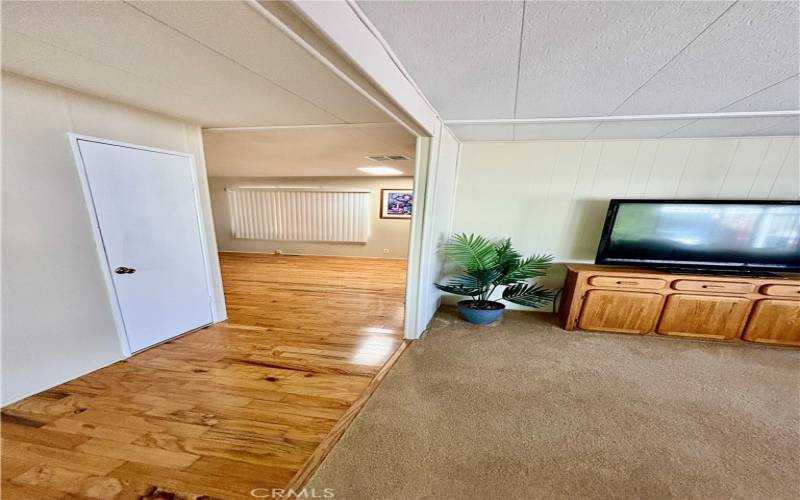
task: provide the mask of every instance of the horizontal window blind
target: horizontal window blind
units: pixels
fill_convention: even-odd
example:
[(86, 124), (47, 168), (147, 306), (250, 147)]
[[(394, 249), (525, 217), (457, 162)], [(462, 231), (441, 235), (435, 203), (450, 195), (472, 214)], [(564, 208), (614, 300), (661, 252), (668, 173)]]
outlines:
[(366, 242), (369, 236), (370, 191), (349, 191), (260, 188), (227, 188), (227, 193), (233, 238), (246, 239), (311, 241)]

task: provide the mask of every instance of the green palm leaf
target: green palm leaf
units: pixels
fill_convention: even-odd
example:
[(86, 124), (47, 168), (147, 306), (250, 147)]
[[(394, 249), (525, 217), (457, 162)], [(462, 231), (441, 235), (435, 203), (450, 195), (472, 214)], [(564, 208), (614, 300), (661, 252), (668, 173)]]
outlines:
[(457, 264), (467, 270), (486, 269), (491, 267), (495, 253), (495, 245), (488, 239), (479, 235), (471, 235), (461, 234), (455, 236), (444, 245), (444, 253)]
[(501, 270), (501, 274), (507, 268), (515, 267), (516, 263), (523, 257), (517, 251), (513, 249), (512, 244), (510, 239), (503, 240), (495, 246), (495, 253), (493, 266)]
[(444, 284), (436, 283), (433, 285), (438, 289), (451, 294), (474, 297), (480, 294), (482, 290), (462, 287), (448, 283)]
[(549, 268), (553, 258), (551, 255), (535, 255), (526, 259), (517, 261), (515, 266), (507, 270), (500, 279), (500, 284), (506, 285), (510, 285), (519, 281), (545, 275), (544, 271)]
[[(478, 269), (474, 270), (469, 270), (462, 274), (450, 277), (445, 283), (435, 285), (438, 289), (452, 293), (458, 293), (464, 295), (477, 295), (488, 291), (494, 281), (498, 276), (497, 271), (492, 269)], [(453, 292), (448, 289), (456, 289), (461, 292)], [(461, 293), (465, 291), (469, 291), (469, 293)]]
[(510, 302), (525, 306), (534, 307), (540, 307), (549, 304), (554, 298), (554, 292), (539, 285), (532, 285), (524, 283), (518, 283), (508, 287), (503, 291), (502, 298)]
[(434, 285), (439, 289), (453, 293), (445, 288), (456, 289), (463, 291), (468, 291), (471, 293), (463, 293), (459, 292), (459, 294), (468, 295), (475, 295), (481, 293), (485, 287), (480, 281), (480, 280), (473, 276), (468, 274), (462, 274), (451, 277), (443, 283), (438, 283)]
[(451, 262), (460, 268), (461, 273), (435, 285), (439, 290), (453, 294), (470, 296), (480, 302), (490, 301), (496, 289), (503, 284), (506, 288), (503, 293), (503, 299), (522, 305), (533, 307), (543, 306), (553, 300), (554, 293), (540, 286), (528, 284), (525, 280), (543, 275), (553, 259), (551, 255), (537, 255), (525, 258), (513, 248), (510, 238), (494, 242), (480, 235), (459, 234), (452, 237), (443, 247), (444, 252)]

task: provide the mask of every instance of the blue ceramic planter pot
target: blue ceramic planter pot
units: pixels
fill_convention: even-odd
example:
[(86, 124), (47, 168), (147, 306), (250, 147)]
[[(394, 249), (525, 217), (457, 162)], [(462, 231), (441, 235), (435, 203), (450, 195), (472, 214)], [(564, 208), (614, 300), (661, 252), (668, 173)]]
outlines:
[(498, 320), (503, 314), (505, 307), (502, 303), (492, 302), (497, 308), (495, 309), (474, 309), (467, 306), (477, 301), (469, 300), (463, 300), (458, 302), (458, 310), (463, 319), (474, 324), (488, 324)]

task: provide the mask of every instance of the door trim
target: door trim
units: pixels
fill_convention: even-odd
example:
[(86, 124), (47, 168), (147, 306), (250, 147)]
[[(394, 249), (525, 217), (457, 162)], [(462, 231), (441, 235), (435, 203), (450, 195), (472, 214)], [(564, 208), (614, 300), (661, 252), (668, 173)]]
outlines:
[(204, 219), (199, 196), (199, 187), (196, 162), (193, 154), (151, 147), (72, 133), (66, 133), (70, 145), (89, 217), (94, 241), (97, 251), (98, 259), (105, 283), (116, 331), (124, 357), (130, 357), (134, 352), (131, 348), (121, 311), (121, 307), (113, 280), (112, 271), (103, 241), (95, 206), (90, 187), (85, 165), (79, 146), (80, 141), (90, 142), (182, 157), (188, 159), (190, 166), (191, 181), (194, 193), (193, 200), (201, 243), (201, 248), (203, 259), (204, 273), (209, 301), (208, 305), (212, 320), (215, 319), (214, 305), (219, 298), (213, 286), (213, 278), (209, 264), (209, 254), (207, 246), (207, 236), (204, 227)]
[[(427, 249), (434, 249), (436, 245), (428, 242), (433, 221), (423, 213), (425, 203), (433, 203), (435, 196), (432, 189), (439, 170), (437, 142), (444, 131), (440, 118), (386, 49), (377, 35), (370, 30), (358, 13), (359, 9), (349, 0), (345, 2), (302, 2), (295, 0), (284, 2), (261, 2), (257, 0), (244, 0), (247, 4), (294, 41), (356, 91), (385, 112), (394, 121), (414, 135), (417, 141), (414, 180), (415, 204), (411, 220), (405, 301), (404, 326), (404, 339), (419, 339), (430, 323), (429, 310), (440, 301), (440, 293), (429, 283), (425, 282), (424, 270), (433, 268), (438, 258), (435, 252), (425, 253)], [(454, 206), (449, 206), (451, 218)]]

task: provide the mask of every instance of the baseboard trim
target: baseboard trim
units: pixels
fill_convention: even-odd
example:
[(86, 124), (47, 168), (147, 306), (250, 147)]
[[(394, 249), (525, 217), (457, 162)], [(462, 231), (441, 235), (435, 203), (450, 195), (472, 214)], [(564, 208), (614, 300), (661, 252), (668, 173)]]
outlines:
[(387, 260), (400, 260), (407, 261), (407, 257), (387, 257), (342, 255), (319, 254), (313, 254), (285, 253), (277, 254), (273, 252), (261, 252), (239, 251), (218, 250), (218, 253), (231, 254), (265, 255), (280, 257), (331, 257), (355, 259)]

